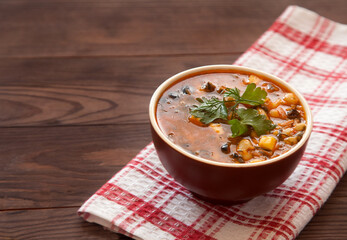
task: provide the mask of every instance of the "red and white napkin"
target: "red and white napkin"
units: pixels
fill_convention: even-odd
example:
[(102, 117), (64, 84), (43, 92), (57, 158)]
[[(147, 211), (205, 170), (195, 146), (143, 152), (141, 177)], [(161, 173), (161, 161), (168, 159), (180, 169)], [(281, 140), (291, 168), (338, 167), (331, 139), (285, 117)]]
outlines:
[(86, 201), (79, 210), (79, 214), (87, 221), (98, 223), (111, 230), (139, 239), (219, 239), (294, 239), (327, 199), (347, 169), (347, 30), (347, 26), (329, 20), (301, 7), (290, 6), (260, 38), (234, 64), (256, 68), (273, 74), (285, 80), (298, 89), (309, 102), (314, 116), (314, 128), (305, 153), (298, 167), (288, 180), (276, 189), (243, 204), (232, 206), (214, 205), (196, 198), (186, 189), (171, 178), (158, 160), (153, 144), (150, 144), (145, 148), (119, 172)]

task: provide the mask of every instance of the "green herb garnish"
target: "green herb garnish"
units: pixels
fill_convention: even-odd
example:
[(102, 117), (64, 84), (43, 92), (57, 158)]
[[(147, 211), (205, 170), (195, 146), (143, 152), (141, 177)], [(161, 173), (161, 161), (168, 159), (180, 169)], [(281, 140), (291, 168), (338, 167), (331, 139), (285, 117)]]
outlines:
[(256, 84), (252, 83), (247, 86), (247, 87), (245, 91), (241, 97), (240, 94), (240, 90), (236, 88), (232, 89), (227, 88), (224, 93), (224, 97), (231, 97), (235, 99), (235, 105), (237, 105), (241, 103), (243, 104), (247, 104), (253, 106), (255, 106), (263, 104), (265, 99), (267, 95), (266, 91), (265, 91), (259, 87), (256, 88)]
[(247, 125), (252, 126), (258, 136), (262, 135), (271, 130), (275, 128), (275, 125), (263, 115), (259, 114), (257, 110), (253, 109), (246, 109), (242, 108), (236, 110), (238, 116), (239, 116), (240, 120), (236, 119), (233, 119), (227, 122), (231, 125), (232, 137), (236, 137), (241, 135), (248, 131), (248, 129)]
[[(245, 91), (241, 97), (239, 88), (228, 89), (225, 90), (223, 100), (213, 97), (210, 99), (204, 98), (196, 98), (202, 104), (199, 106), (194, 106), (189, 112), (194, 116), (199, 118), (202, 123), (207, 124), (212, 122), (217, 119), (228, 120), (228, 115), (230, 115), (232, 119), (227, 122), (231, 125), (232, 137), (240, 136), (248, 131), (248, 126), (252, 126), (258, 136), (264, 134), (268, 131), (273, 129), (275, 125), (263, 115), (259, 114), (257, 110), (253, 109), (237, 109), (239, 104), (245, 104), (253, 106), (257, 106), (263, 104), (268, 93), (259, 87), (256, 87), (256, 84), (252, 83), (247, 86)], [(233, 102), (234, 103), (232, 107), (227, 108), (225, 103)]]
[(241, 135), (247, 132), (248, 130), (248, 126), (245, 124), (241, 122), (237, 119), (231, 119), (233, 120), (229, 120), (228, 123), (229, 124), (231, 125), (232, 136), (233, 138)]
[(227, 119), (227, 113), (228, 115), (227, 109), (224, 102), (215, 97), (210, 98), (212, 99), (207, 99), (205, 97), (196, 99), (202, 104), (199, 106), (193, 107), (190, 112), (194, 117), (200, 118), (200, 121), (205, 124), (211, 123), (213, 121), (217, 119)]

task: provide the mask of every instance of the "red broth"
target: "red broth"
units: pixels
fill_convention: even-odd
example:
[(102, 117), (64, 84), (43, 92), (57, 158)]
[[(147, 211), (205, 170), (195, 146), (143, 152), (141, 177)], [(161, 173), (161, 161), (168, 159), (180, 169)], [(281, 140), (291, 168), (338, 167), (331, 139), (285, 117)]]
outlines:
[[(235, 163), (256, 162), (263, 161), (280, 155), (289, 150), (299, 142), (306, 126), (305, 114), (302, 106), (297, 97), (282, 86), (277, 85), (270, 81), (259, 76), (236, 73), (207, 73), (188, 78), (180, 81), (168, 88), (161, 97), (158, 103), (156, 114), (158, 124), (161, 130), (172, 142), (181, 147), (190, 153), (211, 160), (222, 162)], [(204, 97), (208, 99), (215, 97), (219, 99), (223, 99), (223, 92), (225, 88), (238, 88), (242, 94), (250, 83), (255, 83), (257, 87), (261, 88), (267, 92), (267, 96), (263, 105), (253, 107), (241, 104), (240, 103), (239, 108), (253, 108), (257, 110), (259, 114), (265, 115), (275, 125), (273, 129), (266, 132), (265, 134), (258, 136), (250, 126), (246, 134), (236, 137), (231, 137), (232, 132), (230, 126), (226, 120), (217, 119), (208, 124), (203, 124), (200, 119), (192, 116), (191, 109), (200, 104), (196, 99)]]

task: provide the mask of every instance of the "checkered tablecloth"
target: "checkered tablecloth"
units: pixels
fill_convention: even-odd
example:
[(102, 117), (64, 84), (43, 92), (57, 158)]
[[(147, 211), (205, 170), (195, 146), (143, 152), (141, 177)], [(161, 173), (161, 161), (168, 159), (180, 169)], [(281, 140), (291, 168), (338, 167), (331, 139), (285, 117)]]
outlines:
[(331, 21), (308, 10), (295, 6), (290, 6), (260, 38), (237, 60), (235, 64), (254, 68), (271, 73), (287, 81), (301, 92), (310, 104), (314, 117), (314, 128), (305, 153), (298, 167), (288, 180), (274, 190), (243, 204), (232, 206), (214, 205), (196, 198), (186, 189), (171, 178), (158, 160), (153, 144), (150, 144), (145, 148), (119, 172), (86, 201), (79, 210), (79, 215), (87, 221), (100, 224), (108, 229), (139, 239), (257, 239), (294, 239), (327, 199), (347, 168), (347, 26)]

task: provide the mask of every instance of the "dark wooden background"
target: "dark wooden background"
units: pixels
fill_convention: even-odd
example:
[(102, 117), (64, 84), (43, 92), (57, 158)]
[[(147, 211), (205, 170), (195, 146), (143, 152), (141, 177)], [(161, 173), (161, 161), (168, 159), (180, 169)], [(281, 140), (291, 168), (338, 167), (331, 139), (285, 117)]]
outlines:
[[(188, 68), (209, 64), (232, 63), (267, 29), (289, 4), (300, 5), (338, 22), (347, 23), (347, 0), (306, 0), (302, 1), (252, 0), (229, 1), (215, 0), (166, 1), (122, 0), (1, 0), (0, 8), (0, 239), (127, 239), (119, 235), (103, 230), (100, 226), (85, 222), (77, 216), (76, 212), (80, 205), (104, 183), (119, 170), (151, 140), (147, 115), (147, 108), (151, 94), (160, 83), (171, 75)], [(298, 239), (347, 239), (347, 177), (341, 181), (327, 202), (300, 235)]]

